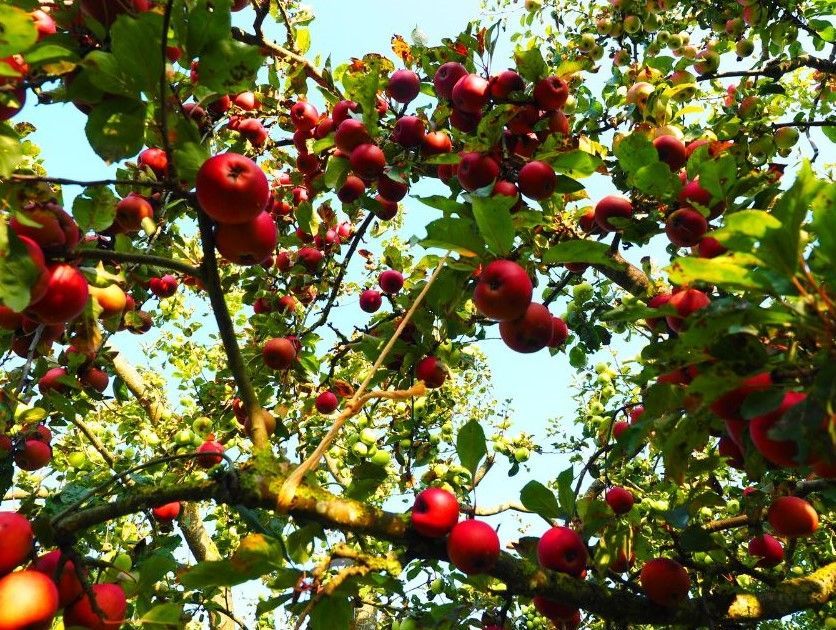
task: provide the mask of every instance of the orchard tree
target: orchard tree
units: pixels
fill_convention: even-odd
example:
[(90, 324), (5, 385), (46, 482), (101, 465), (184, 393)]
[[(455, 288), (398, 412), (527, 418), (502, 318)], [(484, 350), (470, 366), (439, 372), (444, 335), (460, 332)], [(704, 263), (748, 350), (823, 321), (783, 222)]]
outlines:
[[(365, 628), (693, 626), (832, 627), (836, 570), (833, 527), (836, 419), (836, 185), (826, 163), (836, 140), (836, 29), (827, 0), (537, 0), (488, 2), (488, 19), (439, 42), (393, 35), (391, 53), (346, 60), (309, 60), (311, 11), (291, 0), (11, 0), (0, 6), (0, 326), (3, 357), (0, 375), (0, 628), (71, 627), (167, 626)], [(577, 370), (576, 393), (519, 391), (519, 396), (565, 396), (577, 404), (573, 419), (513, 435), (513, 407), (495, 402), (480, 340), (499, 336), (511, 362), (521, 353), (547, 353), (554, 370)], [(89, 145), (115, 172), (111, 179), (76, 181), (46, 170), (25, 115), (66, 102), (83, 112)], [(246, 618), (230, 588), (255, 580), (266, 595)], [(629, 342), (638, 354), (591, 365), (590, 354)], [(491, 505), (511, 475), (527, 477), (518, 500)], [(120, 351), (129, 335), (156, 335), (143, 354)]]

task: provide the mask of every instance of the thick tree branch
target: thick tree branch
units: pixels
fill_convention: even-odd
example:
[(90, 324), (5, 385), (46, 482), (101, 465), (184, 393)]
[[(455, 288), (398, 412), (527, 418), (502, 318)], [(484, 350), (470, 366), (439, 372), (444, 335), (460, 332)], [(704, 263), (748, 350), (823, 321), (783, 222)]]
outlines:
[(235, 380), (239, 395), (247, 411), (251, 425), (250, 432), (255, 450), (262, 450), (269, 447), (269, 440), (264, 417), (268, 412), (261, 407), (249, 378), (238, 344), (233, 323), (224, 296), (220, 281), (216, 256), (212, 221), (199, 209), (198, 218), (203, 254), (203, 278), (228, 361), (229, 368)]
[(651, 288), (651, 284), (646, 274), (640, 269), (631, 264), (618, 252), (614, 251), (608, 255), (618, 266), (617, 268), (603, 265), (592, 265), (596, 270), (622, 288), (632, 294), (638, 297), (645, 297), (649, 295)]
[[(741, 593), (707, 598), (701, 601), (689, 601), (677, 607), (665, 608), (650, 603), (646, 598), (618, 589), (604, 587), (590, 581), (581, 581), (564, 574), (542, 570), (531, 562), (504, 552), (489, 574), (505, 583), (513, 594), (527, 596), (542, 594), (581, 608), (606, 619), (615, 619), (624, 623), (707, 625), (722, 621), (751, 622), (763, 619), (776, 619), (797, 611), (826, 604), (836, 590), (836, 561), (806, 576), (785, 581), (775, 587), (755, 593)], [(242, 469), (217, 481), (208, 479), (174, 486), (144, 488), (111, 502), (67, 514), (54, 525), (58, 540), (72, 540), (76, 533), (98, 524), (176, 500), (189, 501), (214, 500), (221, 503), (242, 504), (248, 507), (272, 509), (277, 504), (278, 494), (286, 479), (282, 473), (263, 476), (251, 469)], [(427, 540), (410, 529), (406, 515), (391, 513), (363, 503), (334, 495), (320, 488), (304, 484), (299, 486), (289, 506), (288, 513), (298, 519), (316, 521), (329, 528), (377, 537), (405, 547), (407, 557), (447, 560), (443, 541)]]
[(836, 63), (829, 60), (809, 55), (802, 55), (794, 59), (786, 60), (772, 60), (759, 69), (702, 74), (697, 77), (697, 81), (713, 80), (723, 78), (755, 76), (765, 76), (777, 80), (797, 69), (804, 67), (815, 69), (828, 74), (836, 74)]
[(160, 256), (128, 252), (120, 252), (105, 250), (82, 249), (74, 252), (74, 256), (84, 259), (141, 264), (174, 271), (200, 279), (204, 276), (201, 269), (183, 261)]

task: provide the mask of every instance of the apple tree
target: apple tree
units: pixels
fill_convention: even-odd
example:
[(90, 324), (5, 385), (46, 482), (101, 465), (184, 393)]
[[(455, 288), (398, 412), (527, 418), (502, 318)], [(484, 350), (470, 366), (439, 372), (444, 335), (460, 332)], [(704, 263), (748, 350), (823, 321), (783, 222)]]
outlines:
[[(292, 0), (11, 0), (0, 6), (0, 387), (0, 628), (123, 627), (492, 628), (658, 626), (822, 628), (836, 626), (833, 514), (836, 467), (836, 274), (836, 190), (830, 160), (836, 140), (836, 31), (830, 3), (820, 0), (487, 1), (486, 16), (440, 42), (394, 34), (391, 50), (348, 60), (309, 58), (312, 10)], [(555, 370), (576, 372), (574, 392), (546, 392), (572, 399), (573, 417), (518, 433), (512, 401), (496, 401), (482, 340), (500, 337), (509, 362), (539, 351)], [(79, 109), (89, 145), (113, 174), (106, 179), (67, 180), (40, 156), (27, 113), (61, 105)], [(511, 477), (525, 480), (518, 498), (494, 503)]]

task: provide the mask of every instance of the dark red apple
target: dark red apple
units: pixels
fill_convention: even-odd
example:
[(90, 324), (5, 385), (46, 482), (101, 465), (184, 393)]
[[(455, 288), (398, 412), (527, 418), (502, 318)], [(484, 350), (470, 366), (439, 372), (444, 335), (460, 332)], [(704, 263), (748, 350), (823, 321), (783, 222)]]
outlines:
[(446, 368), (443, 363), (433, 356), (427, 356), (420, 360), (416, 367), (415, 371), (417, 379), (423, 381), (428, 388), (437, 388), (442, 386), (448, 375)]
[(315, 406), (318, 412), (322, 414), (330, 414), (334, 412), (340, 404), (337, 396), (332, 390), (327, 390), (320, 393), (315, 400)]
[(196, 177), (196, 192), (198, 201), (206, 214), (220, 223), (233, 224), (247, 223), (255, 219), (264, 211), (270, 198), (270, 190), (266, 176), (256, 163), (244, 156), (234, 153), (224, 153), (210, 158), (201, 166)]
[(341, 100), (335, 104), (332, 110), (331, 117), (335, 126), (338, 126), (340, 123), (349, 118), (351, 112), (358, 112), (359, 107), (356, 102), (349, 100)]
[(45, 324), (55, 325), (69, 322), (79, 316), (87, 305), (89, 296), (89, 285), (82, 273), (76, 268), (68, 264), (60, 263), (49, 267), (50, 276), (44, 296), (28, 308), (27, 312), (39, 321)]
[(38, 439), (29, 439), (24, 442), (22, 450), (18, 451), (15, 455), (14, 460), (16, 465), (23, 470), (30, 471), (38, 470), (49, 464), (52, 458), (52, 450), (50, 445)]
[(144, 150), (138, 155), (137, 163), (140, 168), (147, 168), (151, 170), (159, 181), (167, 176), (169, 164), (168, 156), (164, 150), (156, 147), (152, 147)]
[(255, 265), (260, 263), (273, 253), (277, 244), (277, 234), (276, 225), (270, 214), (266, 212), (262, 212), (252, 220), (245, 223), (230, 224), (218, 223), (215, 228), (215, 239), (216, 247), (223, 257), (231, 262), (241, 265)]
[(705, 235), (699, 242), (697, 245), (697, 252), (701, 258), (715, 258), (729, 251), (717, 240), (711, 236)]
[(729, 466), (741, 470), (745, 469), (745, 461), (743, 453), (736, 441), (732, 437), (724, 435), (720, 437), (717, 447), (718, 453), (721, 457), (727, 459)]
[(501, 321), (499, 327), (501, 338), (509, 348), (521, 353), (533, 353), (547, 346), (552, 336), (552, 316), (547, 307), (537, 303), (530, 303), (524, 315), (518, 319)]
[(298, 101), (290, 108), (290, 119), (296, 129), (311, 130), (315, 127), (319, 119), (319, 115), (315, 107), (307, 101)]
[(666, 220), (665, 231), (671, 243), (680, 247), (691, 247), (697, 245), (703, 238), (708, 229), (708, 225), (706, 220), (700, 212), (689, 208), (680, 208), (669, 215)]
[(293, 342), (287, 338), (284, 337), (280, 338), (274, 338), (267, 341), (262, 348), (262, 356), (265, 364), (272, 369), (279, 370), (285, 370), (291, 367), (296, 358), (297, 351)]
[(525, 88), (525, 83), (522, 77), (516, 71), (508, 69), (502, 72), (490, 79), (489, 84), (490, 97), (496, 101), (506, 101), (513, 92), (522, 92)]
[(407, 69), (401, 69), (395, 71), (390, 77), (386, 87), (386, 94), (395, 101), (404, 104), (408, 103), (415, 99), (420, 91), (420, 79), (416, 73)]
[(340, 123), (335, 132), (335, 143), (338, 149), (346, 154), (350, 154), (354, 149), (363, 144), (367, 144), (371, 142), (371, 136), (363, 123), (359, 120), (348, 118)]
[(559, 628), (565, 620), (571, 619), (578, 609), (570, 604), (566, 604), (544, 596), (537, 595), (532, 598), (532, 603), (537, 611), (542, 615), (551, 621)]
[(741, 408), (747, 397), (751, 394), (755, 392), (768, 390), (772, 385), (772, 379), (769, 372), (762, 372), (746, 379), (736, 388), (724, 394), (711, 403), (709, 407), (711, 411), (724, 420), (737, 420), (742, 421)]
[(670, 135), (663, 135), (653, 139), (653, 144), (657, 151), (659, 160), (667, 164), (672, 172), (679, 171), (687, 163), (687, 156), (685, 144), (681, 140), (674, 136)]
[(468, 74), (458, 79), (452, 89), (451, 96), (454, 108), (464, 112), (473, 114), (480, 113), (487, 103), (489, 98), (488, 90), (489, 86), (488, 81), (481, 77), (475, 74)]
[(381, 289), (384, 293), (391, 294), (396, 294), (402, 289), (404, 282), (403, 275), (398, 271), (393, 269), (389, 269), (381, 272), (378, 282)]
[(360, 306), (363, 311), (369, 313), (374, 313), (382, 306), (382, 297), (379, 291), (372, 289), (366, 289), (360, 293)]
[(436, 72), (434, 76), (433, 82), (436, 93), (441, 99), (450, 100), (452, 97), (452, 92), (453, 88), (460, 79), (468, 74), (468, 72), (464, 65), (457, 62), (448, 62), (441, 65)]
[(405, 147), (414, 147), (421, 146), (426, 135), (426, 130), (424, 122), (416, 116), (404, 116), (397, 120), (394, 126), (392, 134), (392, 140), (397, 143)]
[(142, 228), (142, 223), (144, 219), (152, 219), (154, 215), (153, 207), (145, 197), (134, 193), (130, 193), (117, 204), (113, 227), (116, 231), (127, 234), (136, 233)]
[(775, 538), (767, 534), (762, 534), (753, 538), (749, 541), (747, 549), (749, 554), (760, 558), (756, 566), (764, 568), (771, 568), (781, 563), (784, 558), (784, 554), (783, 545)]
[(374, 144), (366, 143), (358, 146), (352, 150), (349, 159), (352, 170), (360, 177), (366, 179), (374, 179), (381, 175), (386, 164), (385, 156), (382, 150)]
[(649, 561), (642, 567), (640, 575), (640, 582), (646, 596), (655, 603), (661, 606), (676, 606), (687, 599), (690, 588), (690, 578), (685, 568), (676, 561), (666, 558), (656, 558)]
[(176, 292), (178, 285), (177, 279), (172, 274), (167, 274), (161, 277), (152, 277), (149, 281), (149, 289), (156, 297), (163, 299), (173, 296)]
[(451, 529), (447, 542), (447, 551), (450, 562), (457, 568), (467, 574), (478, 574), (487, 572), (493, 567), (499, 557), (500, 549), (500, 542), (495, 530), (487, 522), (472, 519), (459, 522)]
[(522, 317), (525, 313), (532, 299), (533, 289), (532, 281), (523, 267), (511, 260), (497, 260), (490, 263), (482, 270), (477, 284), (474, 290), (473, 299), (474, 304), (481, 314), (491, 319), (499, 321), (512, 320)]
[(630, 491), (622, 487), (615, 486), (606, 492), (605, 499), (610, 508), (618, 515), (624, 514), (628, 512), (632, 509), (634, 502), (634, 496)]
[(562, 109), (568, 99), (569, 93), (568, 83), (559, 77), (555, 76), (550, 76), (540, 80), (535, 84), (533, 94), (535, 100), (541, 109), (550, 110)]
[(200, 455), (196, 459), (198, 464), (204, 468), (211, 468), (219, 464), (224, 460), (221, 456), (225, 450), (222, 444), (216, 441), (212, 435), (198, 447), (197, 451)]
[(564, 320), (558, 317), (552, 317), (552, 334), (547, 346), (553, 348), (559, 347), (565, 343), (569, 335), (569, 330), (567, 325)]
[(356, 201), (362, 196), (365, 191), (365, 184), (362, 179), (354, 175), (348, 175), (345, 181), (337, 192), (338, 198), (344, 203), (352, 203)]
[(499, 165), (493, 158), (487, 155), (476, 152), (467, 152), (461, 154), (461, 158), (458, 166), (457, 176), (459, 181), (464, 189), (471, 192), (492, 185), (499, 175)]
[(378, 192), (381, 197), (391, 202), (399, 202), (404, 198), (409, 190), (409, 184), (394, 180), (385, 175), (381, 175), (378, 180), (377, 185)]
[(109, 378), (106, 372), (94, 366), (89, 366), (80, 370), (79, 379), (82, 384), (102, 394), (106, 389), (109, 383)]
[[(54, 550), (38, 557), (32, 565), (32, 569), (45, 575), (55, 582), (58, 589), (59, 599), (59, 608), (64, 608), (80, 597), (84, 591), (75, 569), (73, 561), (62, 557), (62, 551)], [(62, 566), (59, 574), (59, 562)]]
[(775, 409), (765, 414), (752, 418), (749, 423), (749, 431), (752, 442), (757, 450), (761, 453), (766, 460), (778, 466), (787, 467), (798, 467), (802, 462), (797, 461), (798, 447), (794, 440), (772, 438), (770, 432), (774, 426), (779, 423), (784, 415), (793, 407), (806, 399), (806, 393), (790, 391), (785, 394), (779, 406)]
[(13, 216), (9, 221), (9, 225), (18, 236), (27, 237), (36, 243), (47, 256), (61, 256), (75, 249), (80, 240), (80, 232), (77, 223), (62, 207), (54, 203), (43, 203), (26, 206), (23, 210), (23, 214), (39, 226), (26, 225)]
[(819, 521), (818, 514), (809, 502), (801, 498), (792, 496), (783, 496), (774, 500), (768, 509), (767, 518), (774, 531), (780, 535), (790, 537), (799, 537), (811, 535), (818, 529)]
[(531, 161), (522, 167), (520, 171), (518, 180), (520, 192), (525, 196), (532, 199), (539, 200), (547, 199), (554, 193), (557, 183), (557, 178), (553, 168), (544, 162), (538, 161)]
[(606, 232), (618, 231), (621, 229), (611, 224), (610, 219), (615, 218), (630, 219), (633, 214), (633, 210), (632, 203), (625, 197), (618, 195), (608, 195), (601, 199), (595, 206), (595, 220), (599, 227)]

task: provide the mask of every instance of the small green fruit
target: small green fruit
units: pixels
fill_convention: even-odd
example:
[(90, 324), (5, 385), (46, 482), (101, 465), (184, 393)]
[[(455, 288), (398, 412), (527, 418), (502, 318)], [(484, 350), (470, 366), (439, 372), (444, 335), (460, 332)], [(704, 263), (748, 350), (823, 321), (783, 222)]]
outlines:
[(362, 442), (357, 442), (351, 447), (352, 453), (359, 457), (365, 457), (368, 453), (368, 446)]

